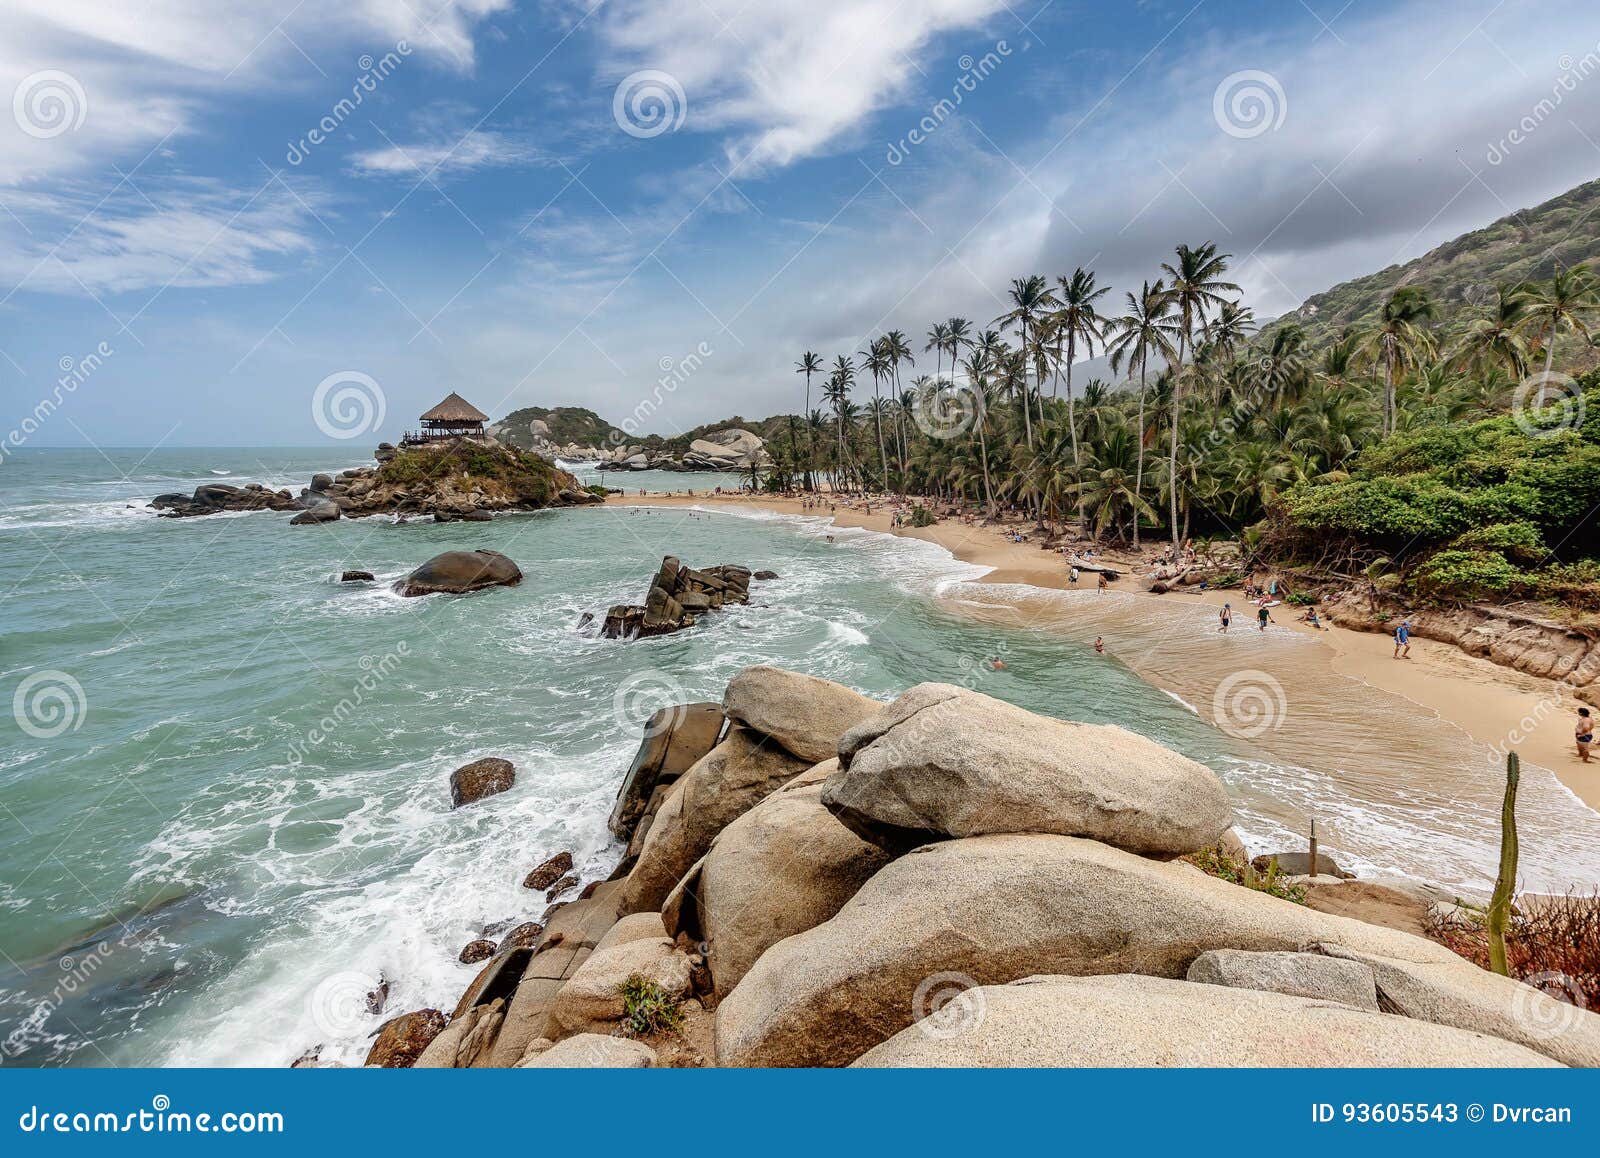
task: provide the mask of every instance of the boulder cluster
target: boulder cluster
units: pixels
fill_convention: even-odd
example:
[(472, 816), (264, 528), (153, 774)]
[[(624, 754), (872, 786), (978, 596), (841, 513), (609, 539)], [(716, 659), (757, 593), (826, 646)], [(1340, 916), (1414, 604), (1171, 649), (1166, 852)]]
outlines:
[[(1488, 973), (1421, 936), (1315, 910), (1206, 873), (1180, 857), (1220, 845), (1232, 821), (1226, 793), (1210, 769), (1122, 729), (1049, 720), (957, 686), (922, 683), (887, 706), (838, 684), (762, 665), (739, 672), (719, 703), (682, 704), (656, 712), (620, 789), (609, 825), (627, 850), (614, 875), (550, 910), (539, 933), (500, 943), (447, 1019), (421, 1016), (397, 1026), (398, 1058), (414, 1052), (419, 1019), (440, 1028), (416, 1057), (416, 1066), (641, 1067), (656, 1065), (785, 1066), (1547, 1066), (1600, 1064), (1600, 1019), (1520, 982)], [(569, 861), (548, 870), (576, 888)]]
[(680, 456), (635, 445), (618, 446), (607, 450), (591, 450), (589, 454), (598, 459), (600, 470), (659, 470), (683, 472), (696, 471), (737, 473), (768, 464), (770, 460), (762, 439), (750, 431), (739, 428), (727, 428), (692, 441), (688, 449)]
[(740, 565), (726, 564), (700, 569), (690, 568), (673, 556), (665, 556), (651, 583), (643, 605), (616, 605), (607, 610), (601, 631), (605, 637), (625, 639), (667, 634), (695, 625), (697, 615), (733, 604), (748, 603), (753, 571)]
[(231, 511), (246, 511), (267, 510), (281, 511), (302, 510), (302, 506), (287, 489), (272, 490), (258, 483), (249, 483), (242, 487), (216, 483), (206, 483), (196, 488), (191, 496), (176, 492), (157, 495), (148, 505), (158, 511), (161, 517), (185, 518)]

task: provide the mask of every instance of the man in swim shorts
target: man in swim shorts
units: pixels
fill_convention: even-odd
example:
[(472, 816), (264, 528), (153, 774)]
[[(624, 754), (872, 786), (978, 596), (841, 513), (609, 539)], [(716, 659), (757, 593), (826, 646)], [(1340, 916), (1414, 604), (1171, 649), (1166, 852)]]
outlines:
[(1219, 629), (1221, 633), (1227, 634), (1231, 621), (1231, 603), (1224, 602), (1219, 617)]
[(1272, 622), (1268, 607), (1264, 606), (1259, 606), (1258, 615), (1258, 629), (1263, 632), (1265, 631), (1269, 622)]
[(1589, 708), (1581, 706), (1578, 710), (1578, 719), (1575, 730), (1575, 739), (1577, 751), (1581, 761), (1585, 763), (1591, 762), (1591, 749), (1593, 744), (1594, 728), (1594, 722)]
[(1394, 659), (1409, 658), (1410, 644), (1410, 630), (1409, 619), (1403, 621), (1394, 633), (1395, 652)]

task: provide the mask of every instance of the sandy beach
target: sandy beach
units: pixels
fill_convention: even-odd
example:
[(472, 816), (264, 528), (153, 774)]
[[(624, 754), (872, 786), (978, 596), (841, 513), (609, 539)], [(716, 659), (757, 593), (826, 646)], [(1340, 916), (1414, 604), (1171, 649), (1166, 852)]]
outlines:
[[(1600, 813), (1600, 759), (1586, 765), (1578, 761), (1571, 739), (1577, 700), (1560, 696), (1553, 681), (1538, 679), (1472, 656), (1444, 643), (1415, 640), (1410, 660), (1396, 661), (1388, 636), (1331, 626), (1319, 631), (1296, 621), (1299, 608), (1277, 607), (1274, 630), (1289, 630), (1312, 636), (1325, 647), (1330, 670), (1415, 703), (1424, 713), (1446, 719), (1479, 742), (1501, 747), (1515, 731), (1515, 746), (1525, 760), (1548, 768), (1585, 804)], [(1006, 539), (1006, 530), (1016, 524), (982, 526), (949, 519), (925, 528), (894, 527), (890, 508), (874, 506), (872, 513), (842, 503), (831, 513), (835, 524), (920, 539), (941, 546), (963, 561), (992, 569), (980, 582), (988, 584), (1016, 584), (1045, 589), (1068, 589), (1067, 567), (1059, 554)], [(774, 496), (649, 494), (609, 497), (613, 505), (685, 506), (828, 516), (827, 507), (806, 509), (801, 500)], [(1125, 572), (1108, 589), (1174, 604), (1235, 605), (1235, 632), (1255, 630), (1252, 611), (1238, 590), (1149, 595), (1135, 578)], [(1080, 578), (1080, 588), (1092, 587), (1093, 577)]]

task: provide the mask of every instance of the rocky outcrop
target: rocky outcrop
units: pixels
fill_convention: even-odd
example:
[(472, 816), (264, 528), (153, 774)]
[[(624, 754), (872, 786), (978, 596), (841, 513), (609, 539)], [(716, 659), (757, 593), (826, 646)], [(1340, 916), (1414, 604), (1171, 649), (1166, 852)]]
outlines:
[(412, 1066), (431, 1042), (445, 1029), (446, 1021), (442, 1012), (435, 1009), (425, 1009), (408, 1013), (392, 1019), (382, 1025), (363, 1064), (385, 1068), (407, 1068)]
[(659, 808), (622, 892), (622, 911), (659, 910), (666, 897), (691, 866), (707, 852), (713, 839), (731, 822), (809, 765), (750, 729), (734, 725), (725, 739), (671, 786)]
[(630, 767), (625, 775), (607, 824), (613, 834), (625, 841), (631, 840), (641, 821), (657, 807), (664, 790), (717, 745), (726, 721), (720, 704), (700, 702), (674, 705), (658, 709), (645, 724), (644, 735)]
[(534, 890), (548, 890), (559, 880), (571, 872), (575, 863), (570, 852), (563, 851), (548, 859), (530, 871), (523, 882), (523, 887)]
[(1092, 977), (1041, 976), (968, 990), (934, 1016), (874, 1047), (854, 1062), (857, 1067), (1238, 1067), (1551, 1067), (1560, 1064), (1516, 1044), (1464, 1030), (1387, 1016), (1302, 997), (1186, 983), (1145, 976), (1117, 975)]
[[(620, 444), (604, 452), (590, 451), (599, 458), (598, 469), (632, 471), (649, 469), (670, 471), (741, 472), (769, 464), (771, 459), (760, 437), (743, 428), (731, 427), (711, 433), (700, 439), (695, 439), (679, 458), (665, 450), (655, 450), (636, 444)], [(585, 453), (576, 457), (590, 457)]]
[[(1202, 874), (1183, 862), (1155, 862), (1093, 841), (1052, 835), (992, 835), (926, 846), (883, 867), (830, 921), (769, 948), (716, 1012), (719, 1063), (735, 1065), (843, 1065), (912, 1022), (919, 985), (934, 975), (957, 974), (983, 986), (1039, 974), (1082, 975), (1132, 973), (1179, 979), (1205, 950), (1293, 951), (1316, 946), (1409, 965), (1400, 992), (1420, 1018), (1496, 1035), (1572, 1065), (1600, 1061), (1600, 1015), (1578, 1014), (1584, 1023), (1558, 1038), (1540, 1041), (1530, 1029), (1559, 1020), (1561, 1007), (1528, 986), (1483, 972), (1435, 943), (1322, 913)], [(1381, 970), (1374, 966), (1381, 1001), (1389, 995)]]
[(161, 517), (182, 518), (232, 511), (253, 511), (264, 510), (283, 511), (298, 510), (302, 506), (287, 489), (271, 490), (258, 483), (249, 483), (242, 487), (213, 483), (198, 486), (191, 495), (169, 493), (156, 496), (148, 505), (158, 511)]
[(1214, 845), (1233, 819), (1223, 786), (1209, 769), (1126, 729), (1058, 721), (952, 685), (924, 684), (847, 734), (840, 744), (841, 770), (829, 778), (821, 802), (862, 837), (898, 852), (930, 840), (998, 833), (1036, 832), (1092, 837), (1141, 854), (1176, 856)]
[(450, 775), (452, 809), (476, 802), (486, 797), (509, 790), (515, 783), (515, 770), (512, 762), (496, 757), (487, 757), (460, 767)]
[(609, 638), (635, 638), (667, 634), (695, 625), (697, 614), (735, 604), (747, 603), (751, 571), (745, 567), (729, 564), (697, 570), (684, 565), (676, 557), (666, 556), (652, 581), (643, 605), (616, 605), (609, 609), (603, 622), (602, 633)]
[(653, 1068), (657, 1063), (657, 1053), (643, 1042), (600, 1033), (582, 1033), (555, 1043), (542, 1040), (544, 1048), (532, 1048), (517, 1064), (517, 1068)]
[(664, 937), (628, 941), (595, 950), (571, 976), (549, 1005), (545, 1036), (555, 1040), (577, 1033), (611, 1033), (626, 1011), (622, 986), (635, 976), (651, 983), (669, 1000), (683, 1000), (691, 994), (691, 965), (686, 954), (676, 949), (672, 941)]
[(462, 594), (493, 586), (513, 586), (521, 582), (522, 574), (515, 562), (499, 552), (481, 549), (472, 551), (449, 551), (433, 557), (394, 585), (401, 596), (412, 597), (436, 593)]
[(813, 764), (835, 757), (840, 737), (878, 712), (884, 705), (840, 684), (766, 665), (745, 668), (730, 681), (724, 692), (723, 710), (728, 718), (772, 739), (789, 752)]
[(1368, 632), (1391, 633), (1403, 618), (1410, 620), (1412, 636), (1453, 644), (1468, 653), (1528, 674), (1565, 683), (1577, 699), (1600, 707), (1600, 644), (1592, 635), (1551, 620), (1506, 608), (1476, 605), (1413, 608), (1393, 596), (1358, 587), (1344, 593), (1339, 599), (1319, 605), (1326, 618), (1339, 626)]
[(1334, 1002), (1375, 1013), (1379, 1012), (1376, 983), (1372, 969), (1357, 962), (1340, 960), (1315, 953), (1249, 952), (1238, 950), (1210, 950), (1201, 954), (1189, 967), (1185, 978), (1191, 982), (1273, 992)]

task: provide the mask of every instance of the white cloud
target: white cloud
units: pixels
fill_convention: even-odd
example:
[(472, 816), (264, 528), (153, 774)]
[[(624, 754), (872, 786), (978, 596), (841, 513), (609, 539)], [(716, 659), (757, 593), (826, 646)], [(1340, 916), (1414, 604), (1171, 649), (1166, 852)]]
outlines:
[(665, 4), (655, 0), (616, 0), (600, 11), (599, 34), (608, 51), (607, 71), (618, 79), (636, 70), (651, 69), (668, 73), (682, 86), (688, 103), (684, 129), (728, 133), (727, 151), (745, 167), (782, 166), (835, 147), (873, 113), (905, 95), (919, 76), (915, 61), (940, 34), (979, 25), (1005, 8), (1004, 0), (762, 0), (700, 0), (685, 4)]
[(353, 170), (370, 175), (401, 175), (411, 177), (457, 173), (490, 167), (517, 165), (537, 160), (541, 154), (532, 146), (517, 141), (498, 131), (469, 129), (462, 132), (436, 134), (407, 144), (391, 143), (382, 148), (358, 152), (351, 158)]

